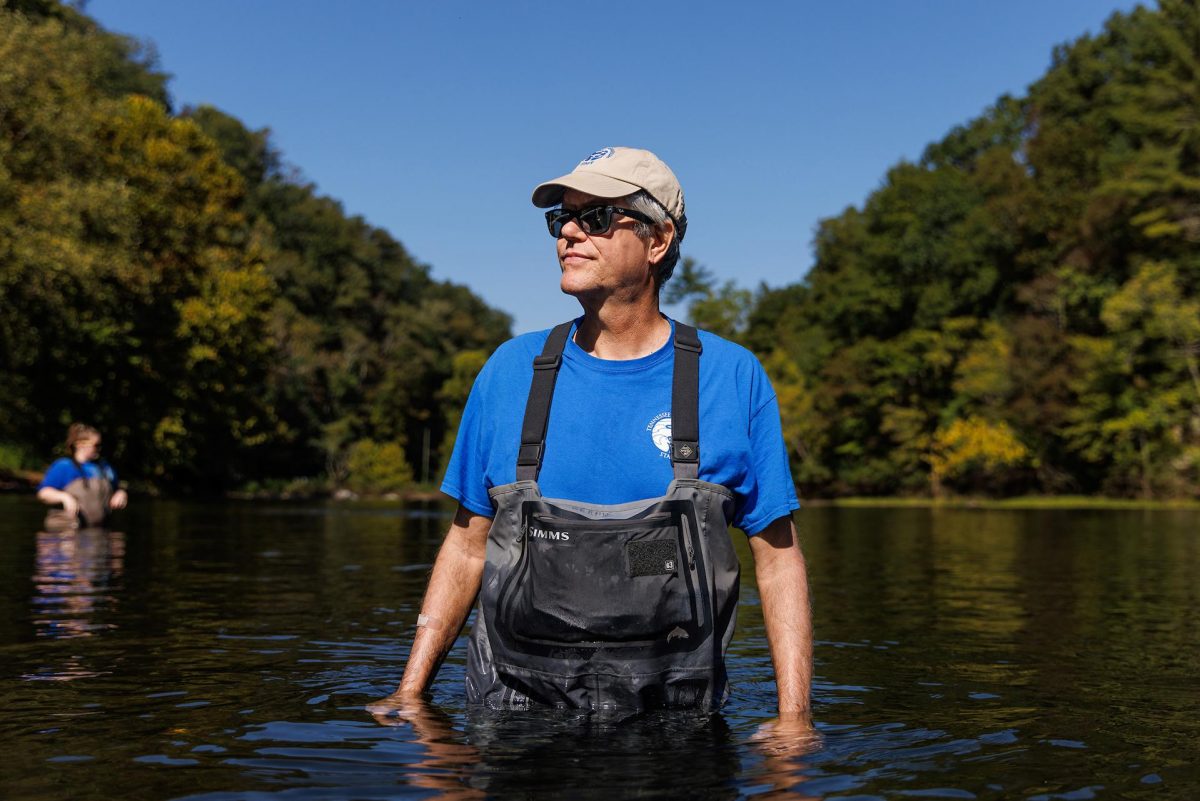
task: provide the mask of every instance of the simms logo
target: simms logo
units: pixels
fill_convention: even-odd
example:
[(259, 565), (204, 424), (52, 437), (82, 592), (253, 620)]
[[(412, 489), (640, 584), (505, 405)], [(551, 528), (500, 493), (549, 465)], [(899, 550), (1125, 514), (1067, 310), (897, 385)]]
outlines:
[(570, 537), (569, 533), (565, 531), (548, 530), (532, 527), (528, 528), (528, 536), (531, 538), (562, 541), (568, 541)]

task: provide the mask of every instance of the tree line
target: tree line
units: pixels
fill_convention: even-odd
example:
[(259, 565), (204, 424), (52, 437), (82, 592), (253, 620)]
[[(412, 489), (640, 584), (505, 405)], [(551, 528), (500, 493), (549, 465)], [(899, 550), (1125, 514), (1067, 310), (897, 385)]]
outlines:
[(802, 282), (755, 292), (717, 281), (693, 261), (683, 266), (668, 299), (688, 302), (693, 321), (745, 343), (762, 357), (776, 385), (797, 482), (808, 494), (1087, 493), (1147, 497), (1197, 497), (1200, 485), (1200, 6), (1189, 0), (1162, 0), (1157, 8), (1113, 14), (1101, 32), (1055, 49), (1049, 70), (1020, 97), (1003, 96), (982, 114), (927, 147), (919, 162), (896, 164), (866, 201), (820, 223), (815, 236), (815, 264)]
[(454, 385), (456, 360), (471, 363), (510, 335), (510, 319), (461, 285), (437, 280), (388, 233), (345, 211), (283, 163), (266, 130), (250, 130), (236, 118), (210, 106), (174, 110), (153, 54), (133, 40), (107, 32), (75, 8), (47, 0), (0, 1), (0, 399), (0, 468), (36, 468), (45, 464), (71, 420), (87, 420), (101, 429), (125, 475), (163, 486), (224, 489), (272, 479), (322, 478), (322, 484), (377, 490), (400, 489), (436, 466), (455, 400), (443, 394), (443, 384)]
[[(1048, 71), (1020, 97), (1006, 96), (926, 149), (919, 161), (896, 164), (866, 201), (818, 224), (813, 268), (795, 285), (750, 291), (686, 259), (666, 289), (668, 303), (686, 303), (692, 322), (746, 344), (761, 357), (776, 386), (797, 483), (805, 495), (1084, 493), (1152, 497), (1200, 496), (1200, 7), (1188, 0), (1161, 0), (1157, 8), (1113, 14), (1101, 32), (1055, 49)], [(394, 490), (435, 472), (449, 450), (465, 396), (486, 355), (510, 333), (510, 320), (461, 285), (435, 280), (390, 234), (350, 215), (284, 164), (268, 135), (211, 106), (174, 110), (153, 53), (53, 0), (0, 0), (0, 466), (40, 467), (73, 418), (98, 424), (126, 473), (159, 485), (221, 488), (318, 476), (325, 485)]]

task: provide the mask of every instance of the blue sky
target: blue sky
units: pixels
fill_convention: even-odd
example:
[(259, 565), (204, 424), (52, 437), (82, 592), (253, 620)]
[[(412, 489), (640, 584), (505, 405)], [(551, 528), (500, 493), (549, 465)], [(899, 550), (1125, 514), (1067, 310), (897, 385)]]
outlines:
[(562, 174), (593, 150), (614, 144), (650, 148), (671, 165), (684, 187), (690, 224), (683, 250), (719, 276), (750, 287), (796, 283), (812, 264), (811, 239), (817, 222), (863, 201), (896, 161), (918, 158), (925, 145), (981, 112), (1003, 93), (1020, 94), (1047, 69), (1054, 46), (1099, 30), (1108, 15), (1136, 4), (1111, 0), (940, 0), (809, 2), (576, 3), (257, 0), (92, 0), (85, 9), (107, 28), (154, 42), (176, 105), (211, 103), (256, 128), (268, 127), (286, 160), (350, 212), (388, 230), (439, 278), (463, 283), (514, 316), (516, 333), (545, 327), (578, 314), (577, 303), (559, 292), (553, 244), (528, 196), (536, 183)]

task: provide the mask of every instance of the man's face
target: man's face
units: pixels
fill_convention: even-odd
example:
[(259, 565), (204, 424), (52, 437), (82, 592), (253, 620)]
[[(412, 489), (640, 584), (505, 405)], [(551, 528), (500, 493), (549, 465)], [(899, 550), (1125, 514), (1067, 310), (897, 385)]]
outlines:
[[(610, 227), (604, 234), (585, 234), (576, 221), (567, 222), (557, 240), (557, 254), (561, 269), (561, 288), (563, 292), (577, 297), (592, 296), (601, 299), (617, 294), (632, 298), (643, 292), (655, 292), (649, 262), (652, 242), (643, 241), (635, 233), (636, 220), (615, 214)], [(573, 190), (566, 190), (561, 204), (563, 208), (575, 210), (597, 205), (623, 205), (622, 200), (602, 199)]]

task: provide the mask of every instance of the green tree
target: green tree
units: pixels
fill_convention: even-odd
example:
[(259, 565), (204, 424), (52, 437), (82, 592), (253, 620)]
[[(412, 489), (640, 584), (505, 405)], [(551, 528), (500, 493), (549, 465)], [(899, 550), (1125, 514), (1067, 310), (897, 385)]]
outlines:
[(489, 351), (508, 336), (510, 320), (462, 286), (434, 279), (391, 235), (346, 212), (284, 165), (266, 130), (251, 131), (235, 118), (207, 105), (173, 116), (152, 49), (104, 31), (77, 9), (54, 2), (23, 0), (0, 7), (0, 305), (0, 446), (8, 453), (50, 453), (67, 422), (81, 417), (101, 426), (125, 475), (178, 484), (218, 487), (248, 479), (346, 475), (351, 456), (376, 453), (360, 443), (409, 449), (397, 463), (412, 464), (428, 433), (436, 443), (448, 423), (437, 396), (462, 350)]
[(822, 420), (821, 435), (806, 437), (808, 492), (916, 492), (928, 479), (964, 489), (993, 487), (1185, 496), (1200, 493), (1196, 465), (1200, 251), (1195, 247), (1200, 228), (1200, 11), (1193, 1), (1164, 0), (1158, 8), (1113, 14), (1101, 32), (1056, 49), (1050, 69), (1023, 97), (1001, 97), (989, 110), (927, 147), (919, 163), (899, 163), (863, 205), (821, 222), (816, 238), (816, 264), (801, 283), (756, 294), (743, 339), (767, 360), (790, 359), (809, 399), (796, 410), (810, 431)]

